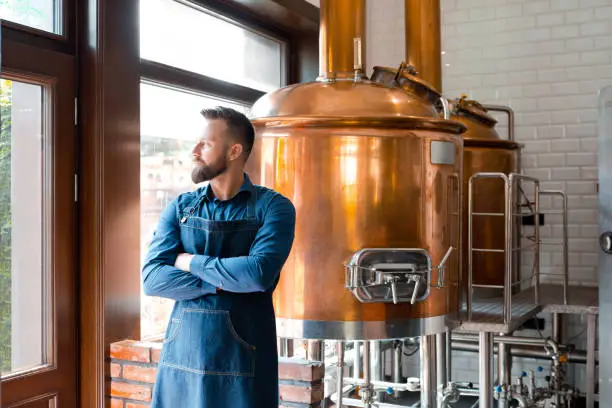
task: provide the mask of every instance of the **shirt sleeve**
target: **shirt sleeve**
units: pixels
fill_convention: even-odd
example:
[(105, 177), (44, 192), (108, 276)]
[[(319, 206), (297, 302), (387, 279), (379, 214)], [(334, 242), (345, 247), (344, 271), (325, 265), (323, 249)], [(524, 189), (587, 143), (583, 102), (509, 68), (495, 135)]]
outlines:
[(280, 195), (275, 195), (271, 201), (265, 213), (263, 223), (256, 235), (248, 256), (221, 258), (204, 255), (195, 255), (191, 261), (190, 266), (191, 273), (214, 286), (226, 291), (240, 293), (264, 292), (271, 288), (276, 282), (292, 248), (295, 233), (296, 211), (290, 200)]
[(168, 298), (176, 300), (187, 300), (197, 298), (207, 294), (216, 293), (216, 287), (204, 282), (197, 276), (174, 267), (177, 256), (183, 251), (180, 235), (180, 227), (178, 223), (176, 199), (163, 212), (149, 248), (142, 271), (144, 295)]

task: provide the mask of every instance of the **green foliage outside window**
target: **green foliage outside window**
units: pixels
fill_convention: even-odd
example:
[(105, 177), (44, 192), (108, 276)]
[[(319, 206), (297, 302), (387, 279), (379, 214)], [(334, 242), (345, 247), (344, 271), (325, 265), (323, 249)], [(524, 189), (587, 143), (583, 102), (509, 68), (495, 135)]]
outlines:
[(11, 112), (12, 81), (0, 80), (0, 208), (0, 372), (10, 371), (11, 367), (11, 241)]

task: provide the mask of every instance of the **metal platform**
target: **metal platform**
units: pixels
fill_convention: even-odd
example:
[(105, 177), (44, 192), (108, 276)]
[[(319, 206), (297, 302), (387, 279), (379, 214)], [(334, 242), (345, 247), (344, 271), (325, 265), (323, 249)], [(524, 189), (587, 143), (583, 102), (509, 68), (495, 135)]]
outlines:
[(542, 310), (541, 306), (533, 304), (534, 299), (532, 291), (530, 297), (522, 293), (513, 296), (512, 301), (512, 317), (509, 322), (504, 323), (503, 316), (503, 298), (497, 298), (474, 300), (472, 306), (472, 319), (468, 322), (467, 315), (466, 304), (463, 305), (463, 315), (465, 319), (458, 327), (455, 331), (460, 333), (461, 332), (471, 333), (486, 332), (502, 334), (508, 334), (513, 332), (523, 325), (527, 321), (535, 316)]
[[(547, 284), (540, 284), (540, 302), (542, 306), (542, 312), (550, 313), (571, 314), (598, 314), (599, 309), (598, 294), (598, 287), (568, 286), (568, 302), (564, 305), (563, 289), (563, 285)], [(512, 300), (523, 303), (534, 299), (534, 289), (530, 288), (519, 294)]]

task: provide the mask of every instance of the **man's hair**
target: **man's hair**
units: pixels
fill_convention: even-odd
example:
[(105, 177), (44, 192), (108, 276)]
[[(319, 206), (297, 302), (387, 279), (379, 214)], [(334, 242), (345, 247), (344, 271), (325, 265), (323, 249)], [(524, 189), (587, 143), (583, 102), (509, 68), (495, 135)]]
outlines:
[(219, 119), (224, 120), (232, 136), (238, 139), (239, 143), (243, 145), (243, 151), (245, 155), (245, 158), (248, 158), (254, 144), (255, 132), (250, 120), (243, 114), (233, 109), (220, 106), (212, 108), (201, 110), (202, 116), (207, 119)]

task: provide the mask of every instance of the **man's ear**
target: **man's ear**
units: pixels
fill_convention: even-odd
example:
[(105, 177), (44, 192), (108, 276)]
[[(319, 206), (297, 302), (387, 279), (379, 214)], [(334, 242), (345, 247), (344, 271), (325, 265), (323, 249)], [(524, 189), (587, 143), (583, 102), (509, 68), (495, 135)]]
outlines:
[(232, 161), (237, 159), (241, 156), (243, 151), (243, 147), (242, 144), (236, 143), (230, 147), (229, 156), (229, 160)]

